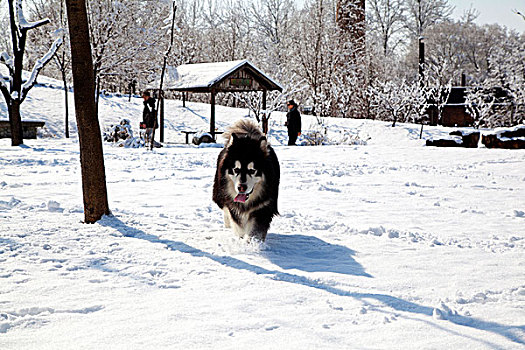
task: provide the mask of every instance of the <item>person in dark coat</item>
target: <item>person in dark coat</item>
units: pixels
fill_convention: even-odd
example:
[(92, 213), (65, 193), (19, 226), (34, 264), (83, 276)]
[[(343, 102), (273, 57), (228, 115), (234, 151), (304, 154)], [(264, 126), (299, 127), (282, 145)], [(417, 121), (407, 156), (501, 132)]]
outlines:
[(146, 145), (150, 142), (153, 134), (153, 130), (158, 127), (157, 117), (155, 110), (155, 99), (151, 95), (149, 91), (144, 91), (142, 95), (144, 100), (143, 121), (146, 127), (145, 138)]
[(297, 104), (293, 100), (289, 100), (287, 104), (288, 111), (286, 116), (287, 118), (285, 125), (288, 129), (288, 133), (289, 139), (288, 145), (294, 145), (297, 139), (301, 134), (301, 118)]

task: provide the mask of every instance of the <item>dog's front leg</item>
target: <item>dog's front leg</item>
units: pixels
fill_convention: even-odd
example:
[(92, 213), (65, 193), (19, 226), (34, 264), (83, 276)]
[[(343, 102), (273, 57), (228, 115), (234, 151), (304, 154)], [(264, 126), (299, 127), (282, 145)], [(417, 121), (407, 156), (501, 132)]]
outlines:
[(223, 208), (224, 218), (224, 224), (225, 228), (231, 228), (231, 215), (229, 209), (226, 207)]

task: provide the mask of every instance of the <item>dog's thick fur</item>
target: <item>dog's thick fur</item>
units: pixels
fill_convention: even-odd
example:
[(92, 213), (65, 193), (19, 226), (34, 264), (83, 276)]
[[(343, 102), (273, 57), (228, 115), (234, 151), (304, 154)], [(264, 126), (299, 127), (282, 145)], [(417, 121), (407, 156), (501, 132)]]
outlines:
[(239, 237), (248, 239), (255, 238), (264, 241), (271, 222), (274, 216), (278, 214), (277, 202), (280, 177), (280, 169), (277, 157), (273, 149), (268, 143), (258, 126), (252, 121), (248, 119), (241, 119), (233, 125), (224, 134), (226, 141), (225, 147), (218, 156), (213, 192), (213, 200), (224, 212), (224, 222), (226, 227), (231, 227)]

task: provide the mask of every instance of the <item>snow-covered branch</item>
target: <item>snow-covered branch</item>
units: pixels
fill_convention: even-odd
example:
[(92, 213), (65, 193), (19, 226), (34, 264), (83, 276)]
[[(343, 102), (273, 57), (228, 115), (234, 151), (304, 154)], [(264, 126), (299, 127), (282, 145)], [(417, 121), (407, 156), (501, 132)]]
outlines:
[(62, 38), (57, 38), (47, 53), (40, 59), (36, 62), (33, 68), (30, 78), (23, 84), (22, 89), (22, 94), (21, 99), (22, 101), (26, 98), (27, 93), (35, 84), (40, 71), (53, 57), (56, 53), (58, 49), (62, 44), (63, 42)]
[(24, 15), (22, 7), (22, 0), (17, 0), (16, 8), (18, 23), (19, 28), (21, 31), (25, 31), (36, 28), (43, 25), (50, 23), (50, 19), (45, 19), (33, 22), (31, 22), (27, 21)]
[(2, 54), (0, 54), (0, 62), (1, 62), (6, 65), (6, 66), (9, 70), (10, 74), (12, 75), (14, 71), (14, 62), (11, 56), (6, 52), (2, 52)]
[(9, 81), (9, 77), (5, 77), (1, 72), (0, 74), (0, 90), (4, 96), (7, 104), (8, 102), (9, 104), (10, 95), (9, 91), (9, 87), (6, 81)]
[(478, 87), (468, 88), (466, 92), (466, 98), (467, 110), (474, 119), (474, 124), (476, 127), (485, 126), (492, 126), (497, 125), (497, 118), (498, 116), (493, 109), (496, 99), (490, 88)]

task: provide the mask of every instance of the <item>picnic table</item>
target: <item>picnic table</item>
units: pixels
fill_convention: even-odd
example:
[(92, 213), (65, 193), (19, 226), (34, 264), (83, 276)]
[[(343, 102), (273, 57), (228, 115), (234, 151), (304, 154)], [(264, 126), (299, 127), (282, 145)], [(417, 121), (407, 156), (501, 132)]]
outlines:
[[(180, 131), (185, 134), (185, 143), (188, 144), (189, 144), (189, 135), (192, 135), (198, 133), (198, 131)], [(215, 135), (221, 134), (224, 132), (220, 131), (215, 131), (213, 134), (214, 139), (215, 139)]]

